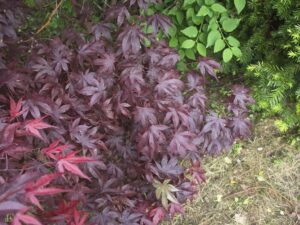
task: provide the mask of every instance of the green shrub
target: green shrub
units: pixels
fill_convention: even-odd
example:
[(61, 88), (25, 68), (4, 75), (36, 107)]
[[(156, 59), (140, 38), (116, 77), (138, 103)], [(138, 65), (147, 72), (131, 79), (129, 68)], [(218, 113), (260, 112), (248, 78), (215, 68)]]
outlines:
[(170, 48), (171, 47), (177, 48), (181, 57), (181, 61), (179, 64), (179, 69), (186, 70), (186, 63), (191, 60), (194, 61), (199, 55), (203, 57), (209, 56), (213, 56), (223, 60), (226, 63), (232, 60), (234, 57), (238, 59), (241, 57), (242, 53), (240, 49), (240, 43), (233, 33), (239, 25), (241, 20), (238, 15), (245, 7), (246, 1), (244, 0), (226, 1), (226, 2), (214, 0), (184, 0), (182, 1), (164, 0), (162, 4), (157, 5), (146, 12), (151, 15), (156, 12), (159, 12), (169, 16), (172, 20), (174, 27), (170, 30), (168, 39)]
[[(180, 69), (185, 71), (199, 55), (203, 57), (212, 56), (223, 60), (223, 72), (229, 80), (236, 75), (251, 86), (257, 103), (253, 110), (264, 116), (273, 116), (277, 118), (275, 124), (281, 132), (296, 131), (300, 124), (300, 87), (299, 83), (300, 67), (300, 4), (299, 0), (254, 0), (242, 1), (192, 0), (180, 0), (176, 1), (164, 0), (163, 3), (145, 12), (149, 14), (159, 12), (170, 16), (175, 27), (171, 30), (168, 39), (170, 46), (178, 49), (181, 57)], [(229, 19), (230, 23), (225, 23)]]
[[(243, 55), (240, 61), (243, 65), (247, 67), (248, 72), (246, 78), (251, 83), (257, 103), (255, 110), (263, 113), (263, 116), (277, 116), (275, 124), (281, 132), (285, 132), (292, 130), (296, 130), (300, 124), (300, 85), (299, 81), (300, 69), (300, 25), (299, 21), (300, 15), (300, 2), (296, 0), (292, 0), (260, 1), (254, 0), (249, 2), (247, 10), (244, 13), (243, 23), (240, 25), (241, 31), (238, 36), (241, 42)], [(231, 64), (232, 68), (227, 68), (229, 72), (235, 66)]]

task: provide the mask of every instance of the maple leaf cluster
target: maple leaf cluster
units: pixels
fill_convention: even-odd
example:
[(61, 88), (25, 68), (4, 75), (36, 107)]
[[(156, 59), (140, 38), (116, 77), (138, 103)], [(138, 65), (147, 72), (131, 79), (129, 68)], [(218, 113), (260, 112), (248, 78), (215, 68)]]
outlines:
[[(98, 23), (88, 28), (89, 34), (85, 35), (71, 30), (49, 41), (37, 41), (30, 51), (23, 51), (29, 47), (21, 42), (10, 43), (6, 41), (0, 48), (0, 141), (0, 224), (28, 224), (36, 225), (47, 224), (60, 224), (77, 225), (90, 224), (155, 225), (177, 213), (183, 213), (182, 205), (196, 193), (196, 184), (203, 182), (205, 178), (201, 160), (207, 154), (215, 154), (229, 148), (237, 138), (244, 138), (250, 135), (250, 122), (247, 118), (247, 107), (254, 102), (247, 89), (240, 85), (234, 86), (229, 100), (227, 117), (220, 117), (206, 106), (207, 98), (205, 86), (205, 76), (209, 75), (216, 78), (215, 69), (220, 69), (220, 65), (211, 58), (200, 59), (198, 71), (191, 71), (183, 77), (175, 67), (179, 57), (175, 50), (169, 48), (165, 42), (156, 40), (155, 35), (159, 29), (166, 33), (171, 24), (166, 16), (156, 14), (148, 18), (142, 18), (137, 12), (136, 7), (144, 8), (157, 1), (151, 0), (130, 0), (107, 11), (102, 23)], [(0, 11), (0, 40), (16, 38), (13, 11)], [(154, 26), (154, 34), (145, 34), (141, 26)], [(6, 221), (7, 215), (14, 215), (10, 221)], [(19, 55), (12, 54), (17, 51)]]

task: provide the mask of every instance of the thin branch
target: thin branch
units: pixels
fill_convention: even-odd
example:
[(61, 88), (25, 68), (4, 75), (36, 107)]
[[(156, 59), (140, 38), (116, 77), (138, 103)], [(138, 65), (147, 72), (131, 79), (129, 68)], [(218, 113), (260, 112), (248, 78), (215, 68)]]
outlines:
[(60, 0), (60, 1), (53, 10), (49, 16), (47, 20), (35, 33), (35, 35), (39, 34), (41, 32), (48, 26), (51, 21), (53, 17), (57, 12), (59, 8), (62, 4), (64, 0)]

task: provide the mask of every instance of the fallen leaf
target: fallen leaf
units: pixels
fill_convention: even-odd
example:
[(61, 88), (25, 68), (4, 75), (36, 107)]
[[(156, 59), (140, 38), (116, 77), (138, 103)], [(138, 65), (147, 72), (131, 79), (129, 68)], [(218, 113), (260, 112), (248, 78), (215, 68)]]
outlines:
[(248, 224), (247, 219), (248, 218), (244, 215), (240, 214), (235, 214), (235, 222), (239, 225), (247, 225)]

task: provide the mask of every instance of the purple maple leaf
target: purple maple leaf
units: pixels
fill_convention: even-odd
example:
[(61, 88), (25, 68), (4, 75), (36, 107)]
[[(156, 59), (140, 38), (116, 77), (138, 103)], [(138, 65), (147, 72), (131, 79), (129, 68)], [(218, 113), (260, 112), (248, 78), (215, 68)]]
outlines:
[(40, 57), (36, 59), (36, 61), (37, 63), (31, 67), (37, 72), (37, 73), (35, 77), (36, 80), (38, 80), (42, 78), (45, 78), (45, 76), (49, 76), (53, 78), (56, 78), (57, 73), (55, 71), (52, 67), (52, 65), (49, 65), (48, 61), (47, 61), (43, 58)]
[(112, 40), (111, 32), (112, 24), (106, 23), (101, 23), (94, 25), (91, 29), (91, 34), (92, 32), (96, 41), (100, 40), (103, 37), (108, 40)]
[(199, 88), (198, 91), (193, 94), (189, 97), (188, 102), (190, 106), (197, 109), (201, 109), (203, 112), (205, 109), (205, 105), (207, 98), (204, 92), (204, 90)]
[(156, 85), (155, 90), (160, 95), (175, 95), (183, 89), (184, 85), (184, 84), (181, 80), (173, 78), (170, 78), (169, 74), (165, 74), (160, 80), (158, 84)]
[(250, 136), (251, 132), (251, 121), (250, 123), (249, 119), (245, 118), (245, 116), (240, 116), (234, 117), (230, 119), (228, 125), (232, 130), (233, 136), (236, 138), (245, 138)]
[(208, 57), (200, 57), (199, 62), (197, 66), (197, 67), (200, 71), (203, 77), (204, 76), (207, 74), (208, 74), (213, 77), (217, 80), (218, 80), (217, 76), (216, 75), (215, 70), (219, 70), (221, 69), (221, 65), (214, 60)]
[(151, 167), (152, 171), (154, 171), (156, 175), (162, 174), (170, 177), (171, 176), (178, 176), (184, 172), (183, 168), (179, 165), (178, 166), (178, 161), (176, 158), (172, 157), (170, 159), (165, 155), (162, 159), (160, 163), (156, 162), (155, 161), (156, 167), (152, 166)]
[(193, 140), (195, 136), (195, 134), (189, 131), (177, 131), (174, 135), (168, 147), (168, 151), (169, 153), (174, 155), (178, 155), (183, 158), (190, 152), (195, 152), (197, 151), (197, 147), (194, 145)]
[(164, 125), (151, 125), (141, 136), (141, 138), (139, 142), (139, 147), (140, 151), (149, 156), (152, 158), (154, 155), (155, 151), (160, 151), (159, 144), (163, 144), (166, 140), (166, 138), (163, 132), (164, 131), (168, 129), (168, 127)]
[(68, 50), (66, 46), (62, 44), (58, 45), (54, 45), (55, 47), (53, 51), (53, 58), (54, 70), (59, 74), (63, 71), (68, 72), (69, 70), (70, 58), (70, 54), (72, 54)]
[(233, 141), (233, 137), (232, 137), (230, 129), (228, 127), (227, 120), (224, 119), (219, 117), (216, 113), (211, 112), (206, 118), (206, 123), (203, 128), (200, 134), (194, 141), (194, 143), (198, 145), (200, 144), (202, 145), (204, 150), (205, 150), (210, 154), (218, 154), (223, 150), (228, 150)]
[(117, 59), (116, 58), (115, 54), (109, 52), (101, 55), (101, 57), (94, 60), (94, 65), (96, 65), (100, 66), (100, 73), (113, 73), (115, 69), (115, 64)]
[(121, 73), (121, 80), (126, 86), (129, 90), (133, 90), (137, 92), (137, 93), (141, 93), (142, 91), (142, 87), (146, 85), (146, 82), (143, 77), (143, 70), (144, 70), (143, 66), (139, 64), (134, 64), (136, 65), (129, 65), (123, 69), (123, 70)]
[(147, 21), (148, 25), (150, 25), (152, 26), (154, 35), (156, 35), (158, 33), (158, 29), (161, 28), (166, 36), (167, 35), (168, 35), (169, 28), (173, 26), (172, 22), (171, 22), (170, 18), (164, 15), (156, 13), (148, 18)]
[(195, 71), (192, 71), (188, 73), (186, 77), (187, 77), (187, 86), (190, 92), (191, 91), (195, 91), (193, 90), (197, 91), (200, 87), (200, 89), (203, 89), (204, 81), (203, 77), (198, 75), (200, 74), (199, 73)]
[(183, 106), (176, 108), (168, 107), (168, 111), (164, 119), (164, 123), (168, 123), (170, 120), (173, 123), (175, 128), (179, 128), (178, 127), (180, 124), (186, 127), (188, 127), (189, 123), (189, 114), (187, 108)]
[(122, 49), (123, 55), (128, 58), (130, 54), (137, 54), (141, 49), (141, 44), (142, 40), (146, 38), (146, 37), (143, 33), (138, 26), (134, 25), (130, 25), (132, 26), (128, 26), (120, 33), (118, 37), (118, 41), (122, 43), (121, 45)]
[(156, 116), (156, 112), (153, 108), (143, 107), (139, 107), (137, 106), (135, 111), (134, 112), (134, 119), (136, 123), (140, 123), (143, 127), (145, 127), (149, 125), (154, 125), (158, 123), (157, 120)]
[(250, 91), (242, 85), (234, 85), (232, 88), (232, 95), (230, 98), (231, 101), (233, 105), (231, 105), (231, 107), (233, 110), (235, 105), (236, 106), (244, 110), (246, 110), (248, 105), (254, 104), (255, 102), (254, 100), (249, 94)]
[(141, 9), (145, 9), (147, 8), (149, 4), (154, 3), (152, 4), (158, 3), (158, 0), (125, 0), (125, 2), (130, 2), (130, 6), (133, 6), (134, 4), (138, 4), (138, 5)]
[(93, 82), (88, 81), (88, 82), (87, 86), (78, 91), (83, 95), (87, 96), (91, 96), (90, 102), (89, 105), (92, 106), (97, 103), (106, 96), (106, 88), (103, 80), (101, 78), (100, 81), (93, 79)]
[(113, 7), (107, 12), (106, 16), (106, 20), (118, 19), (117, 20), (117, 25), (120, 26), (124, 23), (125, 19), (129, 20), (130, 16), (130, 14), (128, 10), (125, 6), (119, 5)]

